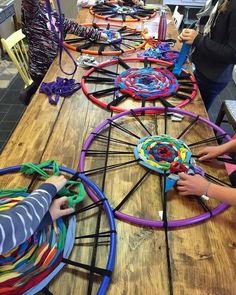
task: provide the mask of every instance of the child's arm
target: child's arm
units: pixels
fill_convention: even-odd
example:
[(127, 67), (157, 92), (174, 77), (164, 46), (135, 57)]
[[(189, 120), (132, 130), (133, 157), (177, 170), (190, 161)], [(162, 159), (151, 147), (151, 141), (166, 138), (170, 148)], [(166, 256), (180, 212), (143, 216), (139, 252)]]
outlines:
[(39, 6), (39, 0), (22, 0), (22, 2), (21, 6), (24, 13), (24, 17), (31, 19), (33, 19), (35, 14), (38, 12)]
[(52, 199), (56, 194), (66, 183), (66, 179), (62, 176), (56, 178), (54, 177), (49, 179), (36, 190), (31, 193), (27, 198), (20, 202), (11, 209), (5, 212), (0, 214), (0, 254), (7, 252), (28, 239), (35, 231), (38, 227), (41, 221), (49, 209)]
[(197, 154), (201, 156), (199, 159), (201, 161), (213, 159), (217, 157), (225, 154), (228, 153), (236, 152), (236, 139), (234, 139), (224, 144), (217, 146), (210, 146), (203, 149)]
[(208, 182), (205, 178), (197, 174), (195, 175), (190, 175), (183, 173), (179, 173), (180, 179), (177, 183), (177, 190), (179, 191), (179, 195), (184, 196), (189, 196), (193, 195), (198, 196), (206, 195), (210, 198), (213, 198), (226, 203), (236, 206), (236, 189), (222, 186), (212, 183)]
[(66, 34), (74, 34), (81, 37), (90, 38), (94, 40), (97, 40), (101, 38), (101, 31), (98, 30), (91, 27), (87, 27), (80, 25), (72, 20), (64, 19), (64, 30)]

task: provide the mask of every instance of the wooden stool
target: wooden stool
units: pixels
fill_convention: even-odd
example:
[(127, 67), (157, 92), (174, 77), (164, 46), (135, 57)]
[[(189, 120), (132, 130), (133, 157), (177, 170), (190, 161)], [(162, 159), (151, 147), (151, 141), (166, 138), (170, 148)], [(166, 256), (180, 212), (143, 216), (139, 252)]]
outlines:
[[(226, 122), (230, 124), (235, 131), (236, 131), (236, 101), (232, 100), (227, 100), (222, 103), (222, 104), (218, 115), (215, 124), (219, 126), (220, 126), (222, 122)], [(226, 116), (227, 120), (224, 120), (224, 116)]]

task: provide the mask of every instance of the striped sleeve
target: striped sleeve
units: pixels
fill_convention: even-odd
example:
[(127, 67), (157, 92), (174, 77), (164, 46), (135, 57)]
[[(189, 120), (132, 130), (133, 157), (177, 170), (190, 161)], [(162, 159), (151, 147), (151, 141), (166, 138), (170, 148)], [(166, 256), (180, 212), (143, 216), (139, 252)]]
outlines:
[(51, 184), (43, 184), (36, 190), (31, 193), (27, 198), (20, 202), (15, 206), (11, 209), (1, 214), (0, 215), (0, 255), (9, 251), (20, 244), (27, 240), (37, 229), (48, 210), (51, 203), (53, 197), (56, 195), (57, 191), (55, 186)]
[(21, 4), (22, 9), (24, 12), (24, 17), (31, 19), (33, 19), (35, 14), (38, 12), (39, 8), (39, 0), (22, 0), (22, 6)]
[(64, 30), (66, 34), (74, 34), (81, 37), (85, 37), (86, 38), (95, 40), (100, 39), (101, 33), (99, 30), (91, 27), (87, 27), (80, 25), (77, 23), (73, 21), (68, 19), (64, 19)]

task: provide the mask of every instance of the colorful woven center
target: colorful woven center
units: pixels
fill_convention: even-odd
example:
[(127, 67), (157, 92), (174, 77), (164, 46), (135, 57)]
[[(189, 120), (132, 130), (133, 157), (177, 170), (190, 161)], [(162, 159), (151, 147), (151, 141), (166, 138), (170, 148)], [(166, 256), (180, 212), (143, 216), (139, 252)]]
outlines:
[(114, 44), (119, 43), (121, 43), (122, 39), (121, 34), (118, 32), (113, 31), (109, 30), (106, 30), (102, 32), (106, 34), (108, 38), (107, 41), (110, 43)]
[(152, 170), (160, 173), (164, 173), (164, 171), (169, 174), (181, 172), (188, 172), (189, 168), (190, 160), (191, 156), (191, 152), (187, 145), (182, 141), (174, 138), (168, 135), (158, 135), (156, 136), (145, 137), (140, 139), (137, 146), (134, 150), (134, 152), (136, 159), (141, 159), (140, 164), (145, 166)]
[(135, 14), (137, 11), (138, 10), (132, 7), (126, 6), (115, 5), (114, 11), (118, 14), (128, 14), (126, 15)]
[[(33, 290), (36, 286), (42, 284), (43, 279), (48, 279), (52, 272), (62, 267), (61, 265), (59, 266), (62, 257), (68, 257), (72, 249), (74, 238), (76, 219), (72, 217), (67, 225), (60, 217), (55, 224), (37, 232), (26, 241), (24, 243), (5, 254), (0, 256), (0, 264), (1, 268), (0, 277), (0, 294), (9, 295), (14, 295), (25, 294), (26, 290), (31, 290), (31, 293), (34, 294)], [(2, 212), (9, 209), (28, 196), (28, 193), (23, 192), (14, 193), (10, 194), (9, 192), (5, 195), (0, 197), (0, 211)], [(41, 289), (46, 286), (43, 284)]]
[(179, 56), (179, 52), (177, 51), (175, 51), (171, 50), (173, 51), (169, 51), (163, 52), (161, 54), (161, 59), (165, 61), (174, 62), (176, 62)]
[(139, 100), (142, 99), (153, 100), (159, 97), (165, 97), (170, 96), (177, 91), (178, 87), (178, 82), (174, 75), (170, 71), (166, 69), (154, 68), (131, 68), (119, 74), (119, 75), (116, 79), (115, 83), (117, 87), (119, 87), (121, 92), (128, 94), (135, 99)]

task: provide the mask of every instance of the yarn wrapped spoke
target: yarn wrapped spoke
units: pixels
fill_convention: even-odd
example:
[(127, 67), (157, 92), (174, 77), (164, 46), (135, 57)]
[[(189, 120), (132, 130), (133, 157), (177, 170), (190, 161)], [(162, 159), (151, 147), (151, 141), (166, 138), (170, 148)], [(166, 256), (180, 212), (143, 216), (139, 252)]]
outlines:
[[(65, 264), (71, 265), (75, 269), (82, 270), (87, 273), (87, 281), (83, 275), (81, 278), (77, 275), (76, 280), (80, 280), (80, 290), (77, 291), (82, 294), (94, 292), (101, 295), (105, 294), (109, 284), (114, 264), (116, 249), (116, 230), (112, 211), (106, 198), (97, 186), (89, 179), (85, 176), (75, 172), (75, 171), (61, 166), (59, 169), (61, 173), (69, 175), (72, 179), (80, 181), (94, 192), (97, 198), (97, 202), (93, 203), (85, 201), (79, 206), (75, 208), (75, 213), (68, 217), (58, 219), (55, 223), (35, 232), (27, 241), (5, 254), (0, 256), (1, 265), (0, 286), (0, 294), (8, 295), (35, 294), (42, 290), (46, 291), (50, 294), (46, 287), (54, 277), (58, 274)], [(29, 194), (28, 190), (31, 190), (31, 186), (37, 182), (37, 177), (38, 173), (35, 172), (29, 187), (18, 189), (10, 188), (6, 189), (1, 188), (0, 193), (0, 211), (3, 212), (14, 206), (20, 201), (25, 199)], [(0, 169), (0, 178), (4, 181), (5, 174), (9, 183), (9, 176), (13, 183), (15, 177), (22, 180), (22, 176), (19, 178), (19, 171), (28, 166), (14, 166)], [(73, 250), (73, 257), (80, 257), (81, 251), (84, 251), (83, 247), (83, 243), (89, 241), (94, 245), (88, 257), (88, 262), (84, 260), (81, 262), (75, 260), (71, 260), (70, 256)], [(88, 227), (83, 223), (91, 217), (89, 210), (93, 210), (93, 223), (96, 224), (98, 219), (106, 224), (105, 228), (97, 225), (95, 229)], [(101, 258), (99, 258), (99, 267), (96, 260), (98, 248), (102, 248), (104, 244), (108, 253), (101, 264)], [(43, 175), (47, 175), (54, 167), (46, 166)], [(79, 240), (80, 244), (74, 244), (74, 240)], [(65, 288), (70, 288), (70, 285), (63, 284)], [(41, 172), (41, 164), (36, 165)], [(62, 273), (61, 276), (66, 276), (71, 274)], [(50, 284), (50, 289), (53, 289), (53, 284)], [(96, 273), (96, 284), (94, 285), (95, 277)], [(70, 278), (64, 280), (70, 281)], [(104, 263), (104, 267), (100, 266)], [(29, 176), (27, 178), (29, 182)]]
[(94, 40), (92, 39), (88, 40), (82, 37), (66, 38), (65, 43), (64, 43), (67, 48), (78, 52), (96, 55), (119, 55), (125, 53), (129, 53), (140, 49), (145, 46), (147, 41), (144, 34), (140, 31), (128, 26), (123, 26), (121, 25), (102, 23), (103, 24), (89, 23), (83, 25), (87, 27), (92, 27), (102, 32), (107, 35), (107, 40)]
[[(199, 174), (214, 182), (225, 186), (230, 185), (225, 168), (220, 164), (213, 170), (209, 163), (198, 162), (197, 153), (204, 145), (216, 144), (217, 138), (223, 138), (230, 141), (229, 136), (220, 128), (209, 121), (197, 115), (175, 108), (148, 107), (130, 110), (116, 115), (106, 120), (95, 128), (84, 144), (80, 159), (79, 170), (98, 181), (102, 177), (105, 191), (116, 217), (129, 222), (146, 226), (164, 227), (164, 222), (159, 215), (158, 211), (165, 213), (168, 221), (168, 228), (192, 225), (210, 218), (226, 209), (227, 205), (212, 199), (206, 202), (200, 198), (190, 197), (180, 197), (174, 187), (179, 178), (177, 173)], [(172, 113), (184, 116), (181, 122), (172, 122), (171, 117)], [(88, 190), (90, 197), (96, 201), (93, 193)], [(212, 129), (220, 134), (212, 137)], [(168, 204), (164, 204), (163, 197)], [(114, 190), (114, 187), (120, 188)]]
[[(87, 71), (83, 77), (81, 83), (82, 88), (86, 96), (96, 104), (104, 108), (120, 112), (137, 107), (143, 106), (159, 105), (167, 107), (181, 107), (191, 102), (196, 97), (197, 91), (197, 85), (194, 77), (183, 69), (180, 75), (176, 76), (171, 72), (173, 63), (147, 57), (139, 58), (122, 58), (118, 57), (107, 61)], [(94, 86), (92, 87), (91, 82)]]
[(153, 9), (146, 9), (138, 6), (134, 6), (124, 5), (114, 1), (110, 1), (110, 2), (104, 4), (100, 4), (92, 6), (89, 10), (91, 14), (97, 18), (101, 19), (114, 21), (117, 22), (135, 22), (143, 20), (152, 18), (156, 15), (156, 11)]

